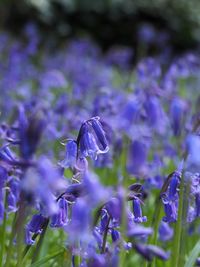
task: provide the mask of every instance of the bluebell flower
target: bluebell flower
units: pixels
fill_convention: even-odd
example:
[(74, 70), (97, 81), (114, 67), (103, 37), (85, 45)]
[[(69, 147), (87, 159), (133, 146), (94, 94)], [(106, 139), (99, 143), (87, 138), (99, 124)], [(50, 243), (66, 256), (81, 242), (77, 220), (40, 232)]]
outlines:
[(174, 135), (177, 136), (179, 136), (181, 133), (182, 128), (183, 124), (184, 112), (186, 110), (186, 106), (182, 99), (176, 98), (174, 98), (171, 103), (170, 110), (171, 123)]
[(164, 242), (170, 240), (173, 236), (173, 228), (170, 227), (168, 223), (161, 221), (160, 225), (159, 226), (159, 239)]
[(91, 217), (90, 210), (88, 204), (85, 199), (79, 198), (73, 206), (72, 209), (72, 213), (71, 220), (67, 226), (66, 229), (68, 233), (70, 241), (74, 241), (79, 239), (83, 241), (87, 240), (90, 234)]
[(35, 151), (39, 143), (42, 132), (43, 131), (46, 124), (42, 112), (38, 112), (36, 109), (34, 115), (32, 114), (27, 117), (25, 113), (25, 108), (21, 106), (20, 105), (19, 112), (19, 130), (20, 146), (20, 150), (21, 154), (24, 159), (28, 159), (31, 158)]
[(106, 209), (102, 209), (101, 213), (100, 228), (101, 233), (103, 233), (105, 231), (109, 221), (109, 217), (108, 213)]
[(95, 117), (90, 119), (83, 123), (80, 129), (77, 141), (78, 147), (80, 144), (80, 153), (79, 157), (91, 157), (92, 159), (96, 159), (98, 154), (105, 153), (107, 153), (108, 149), (109, 149), (107, 140), (102, 126), (99, 120), (99, 117)]
[(189, 154), (188, 157), (187, 161), (189, 165), (193, 165), (198, 167), (200, 162), (200, 152), (199, 154), (200, 148), (200, 136), (193, 134), (191, 134), (187, 136), (186, 142), (186, 146)]
[(128, 172), (134, 175), (137, 175), (146, 173), (147, 166), (146, 163), (148, 150), (147, 145), (143, 142), (136, 140), (132, 142), (129, 149), (128, 157), (127, 168)]
[(152, 257), (157, 257), (163, 260), (167, 260), (169, 257), (169, 253), (166, 252), (162, 249), (156, 246), (152, 245), (147, 245), (136, 243), (134, 247), (137, 252), (143, 256), (146, 260), (150, 261), (154, 258)]
[(113, 230), (112, 228), (111, 233), (112, 240), (114, 243), (119, 241), (120, 237), (120, 232), (114, 229)]
[(133, 207), (134, 221), (137, 223), (145, 222), (147, 221), (147, 217), (146, 216), (142, 216), (141, 202), (140, 201), (138, 198), (134, 198), (136, 199), (133, 199), (132, 203)]
[(46, 220), (46, 219), (43, 215), (39, 214), (35, 214), (34, 216), (33, 214), (31, 221), (26, 225), (25, 234), (26, 242), (29, 246), (30, 245), (34, 244), (34, 240), (32, 238), (32, 234), (41, 234), (41, 233), (43, 229), (44, 224)]
[(175, 222), (177, 220), (178, 210), (178, 200), (173, 201), (169, 201), (167, 198), (163, 197), (162, 200), (164, 205), (164, 209), (165, 215), (163, 218), (163, 221), (168, 222)]
[(148, 123), (150, 127), (154, 128), (155, 131), (158, 131), (158, 133), (163, 133), (165, 129), (167, 121), (167, 118), (165, 113), (163, 109), (159, 98), (154, 96), (147, 96), (147, 98), (144, 104), (145, 112), (146, 110), (146, 115), (147, 123)]
[(78, 150), (76, 141), (74, 140), (68, 140), (66, 146), (66, 153), (65, 158), (64, 160), (60, 162), (60, 165), (65, 168), (71, 167), (71, 168), (75, 166), (76, 164), (78, 154)]
[(60, 198), (58, 201), (58, 207), (59, 205), (58, 212), (52, 216), (51, 221), (51, 227), (61, 227), (67, 224), (68, 220), (68, 204), (65, 198)]
[(58, 211), (58, 206), (57, 206), (55, 193), (66, 190), (66, 183), (65, 181), (58, 171), (58, 170), (50, 161), (50, 160), (45, 157), (40, 157), (37, 162), (36, 166), (28, 168), (22, 180), (21, 187), (26, 198), (29, 200), (32, 199), (31, 204), (39, 203), (42, 211), (45, 216), (50, 216), (54, 214)]
[(137, 224), (130, 224), (129, 227), (127, 234), (130, 237), (146, 237), (153, 234), (153, 229), (149, 227), (145, 227), (141, 225)]
[(182, 162), (180, 168), (179, 166), (180, 171), (178, 170), (173, 173), (172, 174), (169, 178), (170, 178), (170, 181), (166, 192), (161, 195), (162, 200), (164, 207), (165, 215), (166, 215), (163, 219), (163, 221), (168, 222), (175, 222), (177, 219), (178, 211), (179, 193), (178, 195), (179, 189), (179, 187), (181, 176)]

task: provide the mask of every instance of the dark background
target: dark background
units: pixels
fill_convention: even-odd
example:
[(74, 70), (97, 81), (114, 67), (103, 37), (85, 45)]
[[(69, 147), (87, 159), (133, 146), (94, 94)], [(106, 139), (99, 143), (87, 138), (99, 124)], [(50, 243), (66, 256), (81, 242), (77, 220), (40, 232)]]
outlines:
[(2, 30), (10, 31), (14, 35), (20, 36), (23, 28), (26, 23), (31, 21), (38, 25), (44, 40), (51, 39), (56, 45), (69, 38), (88, 36), (95, 40), (101, 46), (103, 50), (107, 50), (110, 46), (117, 45), (123, 45), (132, 47), (136, 55), (139, 53), (141, 46), (145, 46), (146, 54), (156, 54), (165, 47), (169, 47), (176, 54), (199, 47), (200, 37), (200, 0), (95, 0), (36, 0), (1, 0), (0, 17), (0, 26)]

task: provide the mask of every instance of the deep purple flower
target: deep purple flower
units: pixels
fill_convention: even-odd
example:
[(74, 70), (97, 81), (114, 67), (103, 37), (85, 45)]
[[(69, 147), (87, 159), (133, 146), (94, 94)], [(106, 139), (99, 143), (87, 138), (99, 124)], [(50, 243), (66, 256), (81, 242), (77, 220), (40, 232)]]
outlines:
[(19, 109), (19, 129), (20, 147), (20, 151), (23, 158), (26, 159), (31, 158), (34, 153), (39, 143), (41, 135), (43, 131), (46, 124), (44, 118), (44, 116), (41, 111), (39, 113), (36, 109), (34, 112), (34, 116), (32, 113), (28, 118), (25, 113), (25, 108), (21, 106)]
[(112, 241), (115, 242), (119, 241), (120, 237), (120, 232), (114, 229), (112, 229), (111, 232)]
[(32, 236), (33, 232), (35, 234), (40, 234), (42, 232), (42, 228), (45, 222), (46, 218), (44, 217), (40, 214), (34, 214), (30, 222), (26, 225), (26, 242), (29, 246), (30, 245), (34, 244), (34, 241), (31, 236)]
[(172, 174), (171, 180), (169, 186), (168, 198), (173, 201), (173, 200), (177, 199), (177, 194), (179, 190), (178, 185), (179, 187), (180, 181), (180, 173), (176, 172), (174, 172), (173, 176)]
[(171, 123), (173, 131), (175, 136), (179, 136), (181, 133), (183, 121), (184, 113), (186, 104), (185, 106), (185, 104), (182, 100), (178, 98), (174, 98), (171, 103), (170, 110)]
[(147, 221), (147, 217), (146, 216), (142, 216), (141, 202), (140, 201), (138, 198), (134, 198), (136, 199), (133, 199), (132, 203), (133, 207), (134, 221), (137, 223), (145, 222)]
[(95, 117), (88, 120), (82, 124), (77, 140), (77, 144), (79, 145), (80, 143), (80, 153), (79, 157), (86, 157), (88, 156), (92, 158), (92, 159), (96, 159), (98, 154), (105, 153), (107, 153), (108, 149), (108, 143), (106, 138), (105, 133), (99, 120), (99, 117)]
[(100, 230), (102, 234), (104, 231), (105, 231), (109, 221), (109, 217), (108, 213), (106, 209), (102, 209), (101, 215), (100, 226)]
[(165, 217), (163, 217), (163, 221), (168, 222), (175, 222), (177, 219), (178, 212), (177, 207), (178, 209), (178, 204), (177, 200), (172, 202), (169, 202), (167, 199), (163, 198), (162, 199), (164, 205)]

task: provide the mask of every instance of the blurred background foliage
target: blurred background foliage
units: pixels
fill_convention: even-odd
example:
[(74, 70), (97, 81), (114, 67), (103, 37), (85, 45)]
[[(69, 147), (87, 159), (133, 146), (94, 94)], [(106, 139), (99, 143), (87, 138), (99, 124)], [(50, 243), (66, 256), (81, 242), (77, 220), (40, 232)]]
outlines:
[(64, 38), (82, 36), (92, 36), (104, 50), (115, 44), (132, 46), (136, 54), (141, 43), (141, 39), (148, 44), (148, 53), (153, 53), (162, 48), (163, 45), (170, 45), (176, 53), (181, 52), (186, 49), (190, 49), (198, 46), (200, 41), (200, 0), (22, 0), (18, 1), (14, 0), (1, 0), (0, 19), (1, 28), (9, 30), (18, 35), (26, 22), (31, 20), (40, 26), (40, 29), (45, 32), (45, 36), (51, 36), (58, 42)]

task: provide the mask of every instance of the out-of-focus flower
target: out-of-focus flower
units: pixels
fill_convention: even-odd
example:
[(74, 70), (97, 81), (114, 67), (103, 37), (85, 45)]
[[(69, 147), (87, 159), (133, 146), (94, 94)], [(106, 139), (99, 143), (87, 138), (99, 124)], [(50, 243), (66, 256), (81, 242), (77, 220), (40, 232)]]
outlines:
[(146, 245), (137, 243), (134, 247), (138, 253), (142, 255), (146, 260), (150, 261), (154, 258), (152, 257), (157, 257), (163, 260), (167, 260), (169, 257), (169, 253), (166, 252), (162, 249), (156, 246), (152, 245)]
[(170, 240), (173, 236), (173, 228), (170, 227), (168, 223), (161, 221), (159, 228), (159, 238), (160, 240), (165, 242), (166, 241)]
[(59, 192), (66, 189), (66, 183), (60, 175), (58, 171), (46, 157), (42, 157), (38, 160), (38, 164), (34, 167), (29, 168), (26, 172), (24, 178), (23, 176), (21, 187), (27, 199), (34, 203), (39, 202), (41, 209), (45, 215), (52, 215), (56, 213), (58, 209), (56, 201), (55, 193)]
[(68, 218), (68, 204), (65, 198), (60, 198), (58, 201), (58, 212), (52, 216), (51, 221), (51, 227), (61, 227), (67, 224)]
[(136, 140), (131, 143), (128, 155), (128, 161), (127, 166), (128, 172), (134, 175), (137, 175), (146, 173), (147, 169), (146, 161), (147, 159), (147, 154), (148, 150), (147, 149), (147, 145), (140, 141)]
[(66, 146), (66, 155), (64, 160), (60, 162), (60, 165), (65, 168), (72, 167), (74, 167), (76, 164), (78, 154), (76, 153), (78, 153), (77, 142), (74, 140), (68, 140)]
[(36, 113), (37, 114), (32, 114), (28, 119), (26, 115), (24, 107), (21, 106), (19, 110), (19, 130), (20, 146), (20, 150), (21, 154), (24, 159), (28, 159), (31, 158), (35, 151), (39, 143), (41, 135), (43, 131), (46, 124), (44, 118), (43, 114), (40, 112), (35, 111)]

